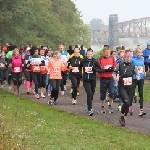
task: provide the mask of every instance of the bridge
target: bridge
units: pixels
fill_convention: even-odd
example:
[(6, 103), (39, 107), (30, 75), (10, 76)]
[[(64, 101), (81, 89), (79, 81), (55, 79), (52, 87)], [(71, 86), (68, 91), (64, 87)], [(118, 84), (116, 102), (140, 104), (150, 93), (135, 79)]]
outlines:
[(129, 21), (121, 22), (118, 23), (118, 16), (116, 15), (110, 15), (109, 18), (109, 29), (107, 30), (92, 30), (90, 29), (91, 40), (91, 44), (108, 44), (113, 46), (118, 45), (118, 39), (121, 38), (136, 38), (150, 37), (150, 17), (147, 17), (138, 19), (134, 19)]

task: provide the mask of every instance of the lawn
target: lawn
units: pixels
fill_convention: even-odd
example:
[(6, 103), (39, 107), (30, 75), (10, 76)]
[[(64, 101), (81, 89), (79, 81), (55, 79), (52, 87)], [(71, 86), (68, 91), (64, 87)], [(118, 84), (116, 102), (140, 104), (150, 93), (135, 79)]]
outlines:
[(140, 134), (129, 131), (124, 130), (104, 123), (69, 113), (56, 109), (51, 106), (44, 105), (33, 101), (27, 98), (23, 97), (18, 97), (1, 89), (0, 92), (0, 150), (24, 150), (22, 149), (31, 150), (131, 150), (129, 149), (138, 150), (149, 150), (150, 146), (150, 137)]
[[(144, 85), (144, 94), (143, 92), (144, 96), (144, 101), (149, 102), (150, 102), (150, 82), (148, 81), (146, 81)], [(136, 88), (136, 92), (138, 97), (137, 98), (139, 101), (138, 88)], [(96, 92), (99, 92), (100, 90), (100, 88), (98, 87), (96, 87)]]

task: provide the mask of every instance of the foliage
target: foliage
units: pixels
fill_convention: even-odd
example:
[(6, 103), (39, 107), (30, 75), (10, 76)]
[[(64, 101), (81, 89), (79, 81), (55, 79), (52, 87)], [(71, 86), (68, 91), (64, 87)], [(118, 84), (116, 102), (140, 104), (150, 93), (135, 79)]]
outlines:
[(83, 23), (81, 19), (80, 14), (74, 4), (71, 0), (38, 0), (35, 1), (31, 0), (4, 0), (0, 0), (0, 34), (1, 32), (0, 39), (0, 43), (12, 42), (16, 44), (24, 44), (33, 43), (34, 45), (45, 44), (49, 44), (51, 47), (56, 48), (59, 42), (64, 42), (67, 46), (71, 44), (75, 45), (78, 41), (86, 46), (89, 46), (89, 36), (88, 29)]
[[(22, 96), (18, 97), (1, 89), (0, 92), (0, 126), (1, 124), (0, 133), (0, 150), (2, 146), (6, 146), (2, 149), (5, 150), (10, 149), (15, 150), (27, 149), (36, 150), (58, 150), (62, 149), (66, 150), (68, 149), (77, 150), (84, 150), (113, 149), (117, 150), (132, 149), (149, 149), (150, 146), (149, 137), (144, 135), (121, 129), (112, 126), (102, 122), (78, 116), (73, 114), (58, 110), (52, 107), (40, 104)], [(2, 139), (5, 138), (10, 139), (10, 141), (14, 140), (17, 147), (9, 142), (9, 149), (5, 143), (7, 141)], [(5, 129), (3, 129), (3, 124), (5, 125)], [(16, 134), (14, 136), (8, 136)]]

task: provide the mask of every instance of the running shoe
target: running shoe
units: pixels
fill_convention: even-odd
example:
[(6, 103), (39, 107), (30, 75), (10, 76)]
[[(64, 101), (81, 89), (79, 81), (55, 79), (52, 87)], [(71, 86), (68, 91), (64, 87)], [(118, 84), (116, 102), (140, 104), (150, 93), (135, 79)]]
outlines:
[(129, 114), (132, 115), (133, 115), (133, 108), (131, 106), (129, 109)]
[(125, 121), (124, 117), (120, 117), (119, 119), (119, 123), (123, 126), (125, 126)]
[(57, 101), (54, 101), (54, 105), (57, 105)]
[(76, 99), (75, 101), (72, 97), (72, 105), (76, 105)]
[(50, 100), (48, 102), (49, 105), (53, 105), (53, 98), (50, 98)]
[(117, 109), (117, 111), (121, 111), (122, 106), (118, 106)]
[(70, 94), (73, 92), (73, 89), (71, 87)]
[(40, 97), (37, 93), (35, 96), (36, 99), (40, 99)]
[(65, 85), (64, 87), (64, 91), (67, 91), (67, 87)]
[(41, 94), (41, 97), (44, 98), (45, 98), (45, 96), (42, 92)]
[(92, 109), (88, 111), (89, 116), (93, 116), (94, 112), (94, 110)]
[(33, 92), (34, 96), (36, 94), (35, 90), (34, 88)]
[(48, 96), (51, 96), (51, 94), (52, 93), (48, 92)]
[(61, 91), (61, 95), (64, 95), (64, 91)]
[(107, 106), (109, 107), (107, 108), (109, 113), (113, 113), (113, 110), (111, 106)]
[(78, 90), (77, 92), (77, 96), (81, 95), (80, 94)]
[(146, 113), (144, 110), (140, 110), (139, 116), (143, 116), (147, 114)]
[(103, 108), (105, 107), (101, 107), (101, 113), (106, 113), (105, 109)]

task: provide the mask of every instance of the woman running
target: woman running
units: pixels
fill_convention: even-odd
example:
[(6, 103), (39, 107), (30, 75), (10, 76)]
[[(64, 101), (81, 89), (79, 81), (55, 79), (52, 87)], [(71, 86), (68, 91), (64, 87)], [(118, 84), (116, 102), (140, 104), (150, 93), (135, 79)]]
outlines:
[[(135, 50), (135, 54), (132, 58), (132, 63), (136, 66), (137, 66), (138, 71), (140, 75), (140, 80), (137, 80), (135, 74), (133, 77), (134, 80), (133, 81), (136, 89), (137, 84), (138, 86), (138, 90), (140, 99), (139, 103), (140, 101), (140, 111), (139, 116), (147, 115), (146, 114), (146, 113), (143, 109), (143, 94), (144, 80), (144, 76), (146, 76), (146, 73), (144, 69), (144, 57), (143, 59), (142, 54), (143, 52), (141, 48), (136, 48)], [(132, 115), (133, 112), (132, 103), (130, 103), (129, 113)]]
[(5, 59), (5, 53), (3, 50), (2, 53), (0, 55), (0, 76), (1, 82), (1, 86), (3, 89), (4, 81), (6, 80), (7, 76), (7, 63)]
[(93, 52), (91, 50), (87, 52), (87, 57), (80, 62), (80, 67), (79, 65), (81, 75), (82, 73), (82, 67), (83, 69), (83, 85), (87, 94), (87, 105), (86, 110), (91, 117), (94, 113), (92, 106), (93, 95), (94, 95), (96, 84), (96, 71), (101, 71), (100, 68), (99, 64), (98, 63), (93, 57)]
[(38, 93), (38, 88), (40, 88), (41, 84), (41, 66), (45, 66), (45, 62), (41, 56), (40, 57), (39, 52), (37, 47), (32, 47), (30, 50), (31, 57), (30, 58), (28, 62), (27, 67), (31, 66), (29, 67), (31, 67), (31, 71), (32, 79), (35, 85), (35, 89), (33, 90), (33, 94), (34, 93), (36, 98), (39, 99), (40, 97)]
[(23, 61), (19, 53), (19, 50), (16, 48), (13, 50), (12, 57), (10, 60), (9, 64), (11, 67), (11, 74), (14, 85), (14, 94), (18, 94), (17, 93), (19, 94), (19, 88), (22, 83), (22, 71)]
[(66, 64), (64, 64), (64, 62), (60, 59), (60, 55), (61, 55), (59, 51), (55, 51), (53, 57), (53, 59), (52, 57), (48, 64), (48, 69), (50, 73), (50, 81), (52, 88), (50, 100), (49, 99), (48, 104), (51, 104), (51, 106), (54, 102), (54, 105), (57, 105), (57, 101), (59, 92), (59, 88), (62, 80), (62, 77), (61, 72), (63, 71), (67, 71), (68, 69)]
[[(24, 73), (26, 80), (25, 85), (26, 83), (27, 94), (30, 94), (32, 85), (32, 77), (30, 68), (30, 64), (29, 66), (28, 63), (28, 62), (30, 58), (30, 49), (29, 46), (26, 50), (26, 54), (24, 60)], [(26, 66), (28, 65), (28, 67)]]
[(72, 90), (72, 99), (71, 97), (72, 101), (73, 106), (74, 105), (76, 104), (77, 88), (79, 87), (80, 83), (80, 82), (82, 75), (79, 71), (79, 66), (82, 59), (81, 57), (80, 59), (80, 52), (79, 48), (76, 48), (74, 51), (74, 56), (68, 60), (68, 67), (70, 70), (69, 75), (69, 79), (71, 80), (73, 92)]
[(44, 50), (42, 49), (39, 50), (40, 55), (44, 61), (45, 63), (45, 65), (43, 66), (41, 66), (41, 87), (40, 85), (41, 91), (41, 97), (44, 98), (45, 98), (44, 92), (45, 94), (46, 81), (47, 73), (48, 71), (47, 70), (48, 62), (48, 58), (44, 55), (46, 54)]
[(134, 94), (135, 87), (134, 86), (133, 79), (133, 75), (136, 74), (136, 77), (138, 81), (139, 79), (139, 74), (137, 68), (134, 64), (131, 63), (132, 55), (132, 53), (131, 52), (127, 52), (126, 54), (125, 52), (125, 61), (122, 63), (118, 64), (115, 70), (117, 72), (117, 76), (116, 80), (118, 81), (118, 92), (120, 97), (121, 97), (123, 104), (121, 110), (121, 118), (119, 119), (119, 123), (123, 126), (125, 126), (125, 115), (126, 117), (129, 110), (130, 103), (132, 102)]

